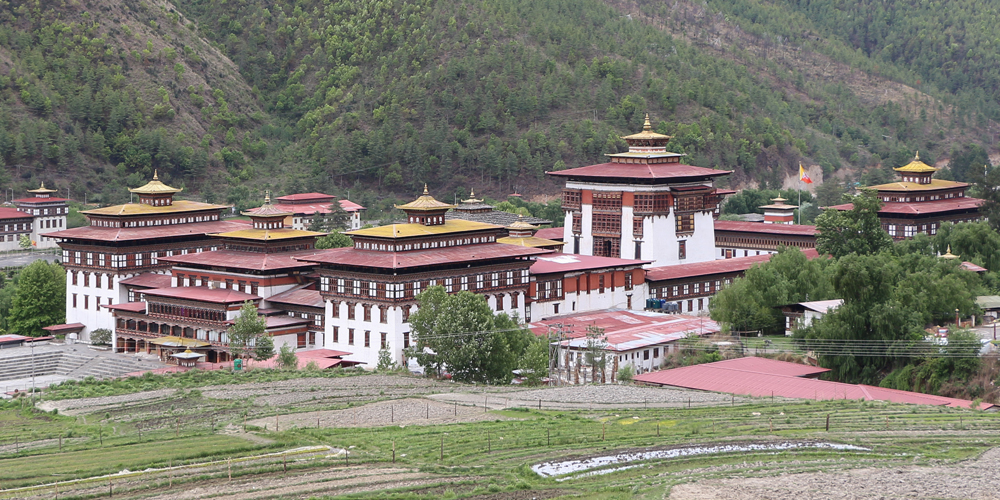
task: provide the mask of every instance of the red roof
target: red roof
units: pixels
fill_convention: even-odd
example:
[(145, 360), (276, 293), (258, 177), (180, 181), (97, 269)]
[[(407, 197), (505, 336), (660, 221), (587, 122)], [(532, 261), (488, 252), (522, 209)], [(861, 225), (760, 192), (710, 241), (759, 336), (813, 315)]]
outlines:
[(41, 329), (54, 333), (68, 331), (79, 331), (85, 328), (85, 325), (81, 323), (73, 323), (71, 324), (61, 324), (44, 327)]
[[(6, 334), (4, 335), (0, 335), (0, 344), (17, 343), (31, 340), (32, 337), (13, 334)], [(47, 328), (42, 328), (44, 329), (53, 328), (48, 326)], [(61, 324), (56, 326), (62, 326)]]
[(141, 292), (148, 296), (164, 297), (227, 304), (242, 302), (249, 300), (254, 300), (261, 299), (261, 297), (236, 290), (202, 287), (170, 287), (165, 288), (146, 290)]
[(319, 358), (331, 358), (347, 356), (351, 355), (352, 353), (344, 351), (340, 351), (329, 349), (314, 349), (312, 350), (297, 352), (296, 355), (301, 358), (308, 358), (312, 359)]
[(118, 310), (130, 312), (145, 313), (147, 304), (144, 302), (129, 302), (127, 303), (115, 304), (111, 304), (100, 306), (110, 310)]
[(272, 329), (304, 324), (312, 323), (311, 319), (302, 318), (293, 316), (281, 315), (276, 315), (274, 316), (269, 316), (265, 317), (267, 329)]
[[(754, 361), (733, 363), (730, 360), (646, 373), (633, 377), (636, 382), (759, 397), (774, 396), (793, 398), (822, 400), (839, 399), (862, 400), (881, 400), (900, 403), (921, 404), (968, 408), (972, 405), (971, 401), (864, 385), (854, 385), (802, 377), (818, 373), (815, 368), (773, 360), (769, 362)], [(994, 405), (981, 404), (979, 409), (987, 409)]]
[(362, 250), (350, 247), (324, 250), (316, 255), (299, 259), (303, 261), (324, 264), (390, 269), (403, 269), (445, 264), (526, 257), (551, 253), (551, 250), (523, 247), (499, 243), (486, 243), (433, 249), (393, 252)]
[(718, 170), (676, 163), (642, 164), (612, 163), (605, 163), (558, 171), (545, 172), (549, 175), (567, 177), (580, 177), (626, 179), (652, 179), (675, 180), (690, 178), (701, 178), (728, 175), (731, 171)]
[(311, 267), (313, 264), (294, 259), (298, 257), (306, 257), (318, 254), (322, 250), (309, 250), (275, 253), (248, 252), (225, 249), (167, 257), (160, 257), (159, 260), (181, 265), (186, 264), (247, 270), (264, 271), (293, 268)]
[(325, 302), (321, 296), (320, 292), (316, 290), (302, 289), (294, 289), (274, 295), (268, 298), (268, 302), (290, 305), (318, 308), (325, 308)]
[(35, 203), (63, 202), (69, 201), (68, 199), (62, 198), (50, 197), (46, 198), (34, 197), (27, 198), (15, 199), (11, 201), (16, 204)]
[(551, 228), (546, 228), (540, 229), (535, 232), (534, 236), (538, 238), (547, 239), (557, 241), (563, 241), (564, 235), (564, 227), (553, 227)]
[(676, 315), (628, 310), (607, 310), (559, 316), (530, 323), (527, 327), (537, 335), (545, 335), (557, 324), (563, 324), (564, 337), (571, 339), (584, 339), (588, 332), (587, 327), (594, 326), (603, 328), (606, 336), (614, 338), (616, 343), (625, 343), (635, 339), (637, 335), (646, 333), (665, 334), (681, 334), (689, 332), (716, 333), (720, 330), (715, 322), (707, 318), (683, 315)]
[(806, 377), (818, 375), (830, 371), (830, 369), (808, 365), (781, 361), (753, 356), (737, 358), (713, 363), (714, 365), (728, 369), (762, 373), (800, 377)]
[(167, 274), (147, 273), (143, 273), (121, 281), (121, 285), (146, 287), (147, 288), (166, 288), (171, 286), (172, 280), (172, 276)]
[(575, 271), (627, 267), (635, 268), (653, 262), (646, 260), (633, 260), (607, 257), (560, 253), (547, 256), (538, 257), (530, 269), (531, 273), (537, 275), (555, 273), (563, 273)]
[(989, 270), (983, 267), (982, 267), (970, 262), (964, 261), (960, 265), (961, 268), (969, 271), (976, 272), (985, 272)]
[[(315, 363), (320, 369), (324, 369), (341, 365), (352, 366), (360, 363), (342, 359), (340, 358), (353, 354), (348, 352), (325, 349), (316, 349), (314, 350), (294, 352), (298, 360), (298, 367), (302, 368), (311, 363)], [(277, 367), (277, 355), (270, 359), (252, 363), (252, 368), (273, 368)]]
[[(325, 194), (312, 192), (314, 193), (301, 193), (274, 198), (278, 202), (273, 205), (282, 210), (300, 214), (312, 215), (318, 212), (324, 214), (330, 212), (330, 206), (336, 196)], [(350, 212), (354, 212), (360, 210), (364, 210), (364, 207), (348, 200), (342, 199), (337, 201), (343, 210)]]
[[(976, 209), (985, 202), (981, 199), (965, 197), (956, 198), (941, 200), (921, 202), (883, 202), (883, 207), (879, 210), (879, 214), (924, 215), (955, 211)], [(847, 211), (853, 209), (853, 204), (849, 203), (828, 207), (843, 211)]]
[(20, 211), (14, 208), (0, 207), (0, 219), (30, 219), (34, 216), (25, 212)]
[[(744, 272), (756, 264), (769, 261), (773, 254), (752, 256), (708, 261), (697, 263), (663, 266), (648, 268), (646, 274), (646, 281), (656, 281), (722, 274), (727, 274)], [(818, 252), (814, 249), (805, 249), (801, 252), (810, 260), (819, 256)]]
[(732, 221), (717, 220), (714, 224), (715, 231), (733, 231), (759, 233), (782, 235), (794, 235), (811, 237), (815, 237), (817, 231), (816, 226), (808, 225), (786, 224), (766, 224), (762, 222)]
[(227, 232), (245, 229), (250, 225), (250, 221), (242, 220), (229, 220), (208, 222), (177, 224), (161, 226), (134, 227), (128, 228), (117, 228), (90, 226), (75, 228), (62, 231), (43, 234), (44, 237), (59, 239), (79, 239), (111, 242), (116, 241), (128, 241), (202, 235)]
[(315, 192), (309, 193), (300, 193), (276, 197), (275, 200), (284, 202), (285, 201), (289, 202), (306, 201), (326, 201), (331, 202), (336, 196), (327, 194)]

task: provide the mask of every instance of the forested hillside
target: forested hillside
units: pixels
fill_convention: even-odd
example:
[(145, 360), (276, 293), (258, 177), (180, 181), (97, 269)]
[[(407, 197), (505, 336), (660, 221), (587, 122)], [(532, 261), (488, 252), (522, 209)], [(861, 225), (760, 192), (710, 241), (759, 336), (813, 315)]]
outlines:
[[(557, 193), (558, 187), (543, 172), (593, 162), (625, 146), (617, 136), (637, 130), (648, 111), (658, 130), (675, 136), (670, 149), (690, 154), (689, 164), (736, 170), (729, 183), (779, 188), (800, 161), (849, 180), (877, 181), (919, 149), (922, 158), (961, 157), (968, 165), (950, 174), (961, 177), (990, 150), (995, 66), (986, 54), (995, 27), (980, 24), (976, 36), (956, 38), (975, 2), (963, 0), (961, 10), (922, 6), (920, 21), (883, 15), (884, 22), (842, 17), (851, 9), (865, 10), (867, 2), (729, 0), (656, 2), (621, 0), (377, 0), (364, 2), (327, 0), (178, 0), (174, 2), (87, 0), (64, 4), (14, 0), (0, 4), (0, 154), (16, 190), (45, 178), (75, 193), (101, 194), (100, 202), (120, 201), (124, 185), (135, 185), (157, 168), (189, 193), (242, 206), (257, 204), (260, 190), (352, 192), (352, 198), (376, 210), (430, 182), (443, 200), (462, 195), (471, 187), (497, 197), (516, 190), (529, 195)], [(918, 21), (927, 42), (891, 49)], [(911, 8), (908, 1), (879, 4), (888, 12)], [(951, 74), (949, 63), (970, 74), (963, 81)], [(957, 53), (968, 42), (981, 52)]]

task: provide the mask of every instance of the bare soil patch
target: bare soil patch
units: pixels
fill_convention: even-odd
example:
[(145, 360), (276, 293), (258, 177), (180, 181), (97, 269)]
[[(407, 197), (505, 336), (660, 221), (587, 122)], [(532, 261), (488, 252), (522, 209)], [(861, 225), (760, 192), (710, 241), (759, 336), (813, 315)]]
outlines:
[(407, 398), (394, 400), (376, 402), (340, 410), (304, 412), (259, 419), (249, 421), (248, 424), (274, 431), (276, 424), (279, 430), (295, 427), (303, 428), (308, 427), (379, 427), (393, 425), (434, 425), (473, 422), (488, 420), (506, 419), (508, 418), (486, 412), (483, 408), (426, 399)]

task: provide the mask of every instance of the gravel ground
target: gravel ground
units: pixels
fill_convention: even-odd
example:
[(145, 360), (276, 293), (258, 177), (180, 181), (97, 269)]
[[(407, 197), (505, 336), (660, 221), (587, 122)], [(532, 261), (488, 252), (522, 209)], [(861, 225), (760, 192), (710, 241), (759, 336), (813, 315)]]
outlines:
[(441, 401), (457, 402), (461, 404), (482, 406), (487, 404), (492, 410), (511, 407), (524, 407), (548, 409), (623, 409), (643, 407), (652, 408), (698, 406), (714, 406), (746, 402), (744, 398), (734, 398), (729, 395), (668, 388), (621, 385), (582, 385), (545, 388), (485, 392), (473, 389), (443, 394), (435, 394), (428, 397)]
[(317, 400), (342, 400), (356, 402), (372, 401), (417, 396), (464, 388), (464, 386), (422, 378), (373, 374), (369, 375), (335, 378), (307, 378), (265, 383), (227, 385), (206, 387), (200, 390), (205, 397), (220, 399), (241, 399), (254, 398), (255, 405), (281, 406), (301, 404), (305, 402)]
[(506, 418), (485, 412), (482, 408), (447, 403), (425, 399), (407, 398), (376, 402), (341, 410), (303, 412), (258, 419), (248, 422), (248, 424), (274, 431), (276, 422), (279, 430), (294, 427), (379, 427), (393, 425), (433, 425), (488, 420), (492, 421)]
[(823, 473), (784, 474), (776, 476), (705, 480), (676, 486), (671, 491), (670, 500), (739, 500), (786, 499), (793, 498), (797, 500), (919, 498), (948, 499), (1000, 499), (997, 487), (1000, 482), (1000, 449), (994, 447), (979, 458), (953, 466), (872, 468)]
[(60, 414), (71, 416), (89, 414), (108, 409), (118, 408), (124, 405), (156, 399), (166, 398), (174, 394), (177, 389), (161, 389), (161, 390), (141, 392), (114, 396), (59, 400), (55, 401), (43, 401), (37, 404), (37, 408), (46, 411), (58, 410)]

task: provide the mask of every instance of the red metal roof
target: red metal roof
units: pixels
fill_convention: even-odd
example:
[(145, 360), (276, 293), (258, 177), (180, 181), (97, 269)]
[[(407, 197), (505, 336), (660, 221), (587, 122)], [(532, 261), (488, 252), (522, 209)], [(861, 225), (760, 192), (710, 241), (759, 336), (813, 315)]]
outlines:
[(90, 226), (75, 228), (62, 231), (44, 234), (43, 237), (58, 239), (77, 239), (109, 242), (142, 240), (186, 236), (192, 236), (235, 231), (245, 229), (250, 225), (250, 221), (240, 220), (229, 220), (208, 222), (177, 224), (161, 226), (134, 227), (128, 228), (117, 228)]
[(127, 303), (115, 304), (111, 304), (100, 306), (109, 310), (119, 310), (123, 311), (132, 312), (145, 313), (147, 304), (144, 302), (129, 302)]
[(540, 229), (535, 232), (534, 236), (538, 238), (547, 239), (557, 241), (563, 241), (564, 235), (564, 227), (553, 227), (551, 228), (546, 228)]
[(323, 250), (307, 250), (291, 252), (271, 253), (249, 252), (223, 249), (168, 257), (160, 257), (159, 260), (181, 265), (185, 264), (246, 270), (265, 271), (293, 268), (312, 267), (314, 264), (296, 260), (295, 257), (306, 257), (318, 254)]
[(446, 264), (525, 257), (552, 253), (551, 250), (523, 247), (498, 243), (486, 243), (433, 249), (392, 252), (361, 250), (351, 247), (325, 250), (311, 257), (299, 258), (299, 260), (324, 264), (353, 266), (390, 269), (401, 269)]
[[(31, 340), (32, 337), (13, 334), (6, 334), (4, 335), (0, 335), (0, 344), (18, 343)], [(56, 326), (62, 326), (61, 324)]]
[(147, 273), (143, 273), (121, 281), (120, 284), (130, 286), (139, 286), (149, 288), (166, 288), (171, 286), (172, 280), (172, 276), (167, 274)]
[(202, 287), (170, 287), (165, 288), (146, 290), (141, 292), (148, 296), (165, 297), (208, 302), (228, 304), (260, 299), (261, 297), (236, 290)]
[(31, 219), (33, 216), (30, 214), (18, 210), (13, 208), (4, 207), (0, 207), (0, 219)]
[(85, 328), (85, 325), (81, 323), (73, 323), (71, 324), (61, 324), (44, 327), (41, 329), (54, 333), (66, 331), (79, 331)]
[(281, 315), (276, 315), (274, 316), (269, 316), (265, 317), (266, 323), (266, 328), (269, 329), (280, 328), (295, 325), (307, 324), (312, 323), (312, 320), (293, 316)]
[[(643, 334), (676, 335), (673, 340), (679, 339), (681, 334), (692, 332), (699, 334), (717, 333), (720, 329), (715, 322), (705, 317), (678, 315), (627, 310), (608, 310), (596, 312), (581, 313), (550, 318), (530, 323), (527, 327), (537, 335), (547, 335), (556, 324), (563, 324), (563, 337), (570, 339), (584, 339), (588, 332), (587, 328), (591, 326), (602, 328), (611, 342), (624, 344), (642, 338)], [(667, 339), (656, 343), (671, 341)]]
[(960, 267), (966, 270), (974, 272), (985, 272), (989, 270), (983, 267), (982, 267), (970, 262), (964, 261), (960, 265)]
[(329, 349), (314, 349), (310, 350), (297, 352), (296, 355), (301, 358), (308, 358), (312, 359), (317, 358), (333, 358), (347, 356), (351, 355), (351, 352), (341, 351)]
[[(312, 192), (314, 193), (301, 193), (274, 198), (278, 202), (273, 205), (282, 210), (289, 211), (298, 214), (303, 214), (310, 215), (318, 212), (323, 214), (331, 212), (329, 208), (336, 196), (325, 194)], [(354, 212), (360, 210), (364, 210), (364, 207), (348, 200), (342, 199), (337, 201), (343, 210), (350, 212)]]
[(63, 202), (69, 201), (69, 199), (52, 197), (46, 198), (32, 197), (27, 198), (15, 199), (11, 201), (16, 204), (35, 203)]
[(274, 198), (275, 200), (284, 202), (285, 201), (291, 202), (304, 201), (326, 201), (331, 202), (336, 196), (327, 194), (315, 192), (308, 193), (298, 193)]
[[(637, 382), (759, 397), (774, 396), (793, 398), (822, 400), (839, 399), (862, 400), (881, 400), (900, 403), (919, 404), (968, 408), (972, 405), (971, 401), (863, 385), (855, 385), (808, 378), (790, 373), (808, 372), (812, 367), (801, 368), (801, 365), (773, 360), (767, 364), (755, 361), (727, 365), (730, 360), (640, 374), (633, 378)], [(979, 409), (987, 409), (994, 405), (981, 404)]]
[(306, 289), (293, 289), (267, 298), (268, 302), (281, 304), (294, 305), (306, 307), (321, 308), (325, 308), (325, 303), (319, 291)]
[[(962, 210), (967, 210), (976, 209), (985, 202), (981, 199), (965, 197), (923, 202), (883, 202), (883, 207), (879, 210), (879, 214), (924, 215)], [(828, 207), (843, 211), (847, 211), (853, 209), (853, 204), (849, 203)]]
[(627, 179), (652, 179), (675, 180), (686, 178), (701, 178), (728, 175), (732, 171), (717, 170), (676, 163), (642, 164), (612, 163), (605, 163), (558, 171), (545, 172), (549, 175), (565, 177), (585, 177)]
[[(663, 266), (648, 268), (646, 274), (646, 281), (656, 281), (714, 275), (744, 272), (754, 265), (769, 261), (773, 254), (751, 256), (716, 260), (697, 263)], [(810, 260), (819, 256), (818, 252), (814, 249), (805, 249), (801, 252)]]
[(759, 233), (782, 235), (791, 235), (815, 237), (817, 231), (816, 226), (808, 225), (784, 224), (766, 224), (762, 222), (732, 221), (727, 221), (719, 220), (714, 223), (715, 231), (733, 231)]
[(563, 273), (575, 271), (626, 267), (636, 268), (652, 262), (647, 260), (633, 260), (607, 257), (560, 253), (547, 256), (538, 257), (530, 268), (530, 272), (535, 275), (555, 273)]
[(771, 359), (752, 356), (746, 357), (720, 361), (712, 364), (717, 366), (734, 370), (739, 370), (760, 373), (767, 373), (798, 377), (808, 377), (831, 371), (830, 369), (803, 364), (780, 361)]

